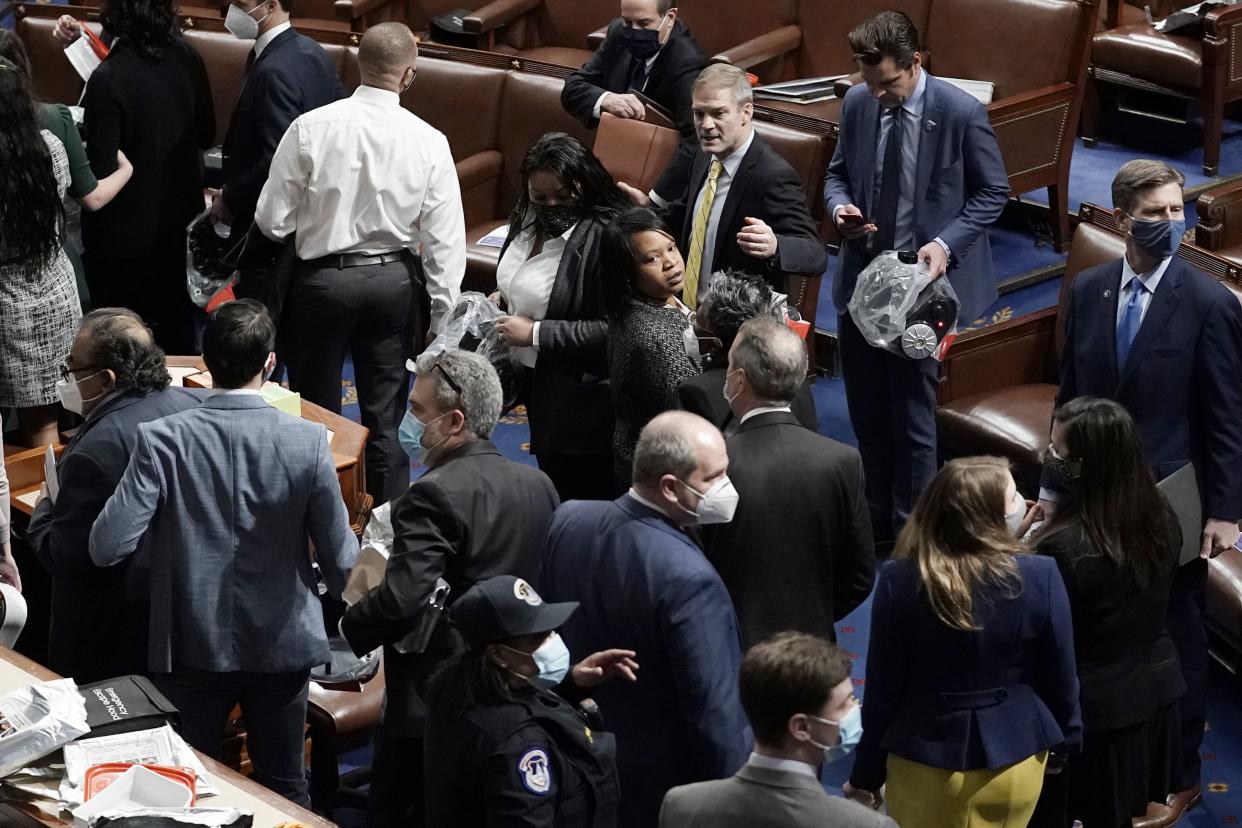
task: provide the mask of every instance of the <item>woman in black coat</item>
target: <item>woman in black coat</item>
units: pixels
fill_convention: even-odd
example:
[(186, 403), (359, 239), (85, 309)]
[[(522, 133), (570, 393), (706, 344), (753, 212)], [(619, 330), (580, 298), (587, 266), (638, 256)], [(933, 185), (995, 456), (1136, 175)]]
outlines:
[(1144, 463), (1140, 440), (1131, 417), (1121, 405), (1104, 399), (1076, 398), (1055, 411), (1045, 468), (1069, 494), (1037, 539), (1037, 551), (1054, 559), (1063, 577), (1071, 606), (1084, 732), (1082, 752), (1070, 758), (1064, 784), (1068, 787), (1068, 814), (1062, 785), (1049, 784), (1033, 825), (1067, 827), (1077, 818), (1085, 828), (1129, 828), (1132, 817), (1145, 815), (1149, 802), (1164, 803), (1181, 755), (1178, 701), (1185, 689), (1177, 654), (1165, 626), (1168, 600), (1182, 542), (1177, 522)]
[(508, 235), (497, 269), (497, 293), (492, 295), (509, 314), (496, 320), (500, 341), (511, 349), (516, 362), (530, 369), (525, 400), (530, 427), (530, 450), (562, 499), (611, 499), (611, 441), (613, 420), (605, 354), (607, 328), (599, 298), (599, 237), (603, 227), (630, 204), (594, 155), (580, 141), (564, 133), (548, 133), (537, 139), (527, 152), (520, 167), (519, 197), (509, 222)]
[(152, 329), (158, 344), (169, 354), (194, 353), (194, 307), (187, 295), (185, 276), (186, 226), (204, 207), (201, 151), (215, 143), (215, 117), (203, 59), (177, 34), (171, 0), (106, 0), (100, 14), (105, 31), (113, 37), (109, 54), (88, 80), (83, 101), (88, 159), (96, 177), (110, 176), (117, 167), (120, 149), (133, 165), (133, 174), (125, 188), (102, 209), (81, 216), (86, 276), (94, 306), (125, 306), (139, 313)]

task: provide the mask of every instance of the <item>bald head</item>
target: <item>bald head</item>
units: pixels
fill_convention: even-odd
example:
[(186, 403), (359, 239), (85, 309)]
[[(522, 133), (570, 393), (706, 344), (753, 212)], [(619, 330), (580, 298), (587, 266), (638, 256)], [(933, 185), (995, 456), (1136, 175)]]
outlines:
[(99, 308), (83, 316), (66, 362), (82, 394), (85, 414), (112, 391), (131, 391), (149, 393), (163, 389), (170, 383), (163, 352), (156, 344), (150, 330), (138, 315), (126, 308)]
[(360, 74), (363, 84), (401, 93), (412, 81), (417, 58), (417, 41), (412, 31), (404, 23), (388, 22), (368, 28), (361, 40), (358, 52)]
[(669, 518), (682, 525), (695, 522), (693, 514), (702, 495), (727, 473), (728, 459), (724, 441), (718, 429), (705, 419), (687, 412), (671, 411), (657, 416), (642, 430), (635, 451), (633, 467), (634, 488), (644, 498), (663, 507)]
[[(806, 379), (808, 362), (805, 345), (800, 337), (781, 321), (771, 316), (761, 316), (745, 322), (740, 328), (729, 353), (728, 374), (726, 378), (726, 395), (732, 397), (737, 394), (734, 410), (739, 416), (757, 406), (784, 406), (790, 403)], [(730, 384), (729, 376), (741, 374)]]

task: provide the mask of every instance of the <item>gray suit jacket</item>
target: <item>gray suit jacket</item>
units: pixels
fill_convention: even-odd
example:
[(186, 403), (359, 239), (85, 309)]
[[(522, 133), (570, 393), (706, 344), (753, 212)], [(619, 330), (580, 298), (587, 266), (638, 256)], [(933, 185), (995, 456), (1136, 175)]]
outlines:
[(325, 428), (282, 413), (254, 394), (214, 394), (198, 408), (139, 425), (134, 452), (123, 479), (92, 528), (88, 552), (97, 566), (112, 566), (133, 553), (144, 533), (150, 532), (151, 602), (148, 666), (153, 673), (189, 667), (209, 671), (296, 672), (327, 661), (330, 656), (313, 571), (308, 535), (330, 593), (339, 596), (359, 548), (343, 504)]
[(731, 778), (696, 783), (671, 789), (666, 794), (660, 814), (659, 828), (794, 828), (800, 826), (822, 828), (898, 828), (893, 820), (854, 802), (827, 794), (816, 778), (789, 771), (761, 768), (747, 763)]

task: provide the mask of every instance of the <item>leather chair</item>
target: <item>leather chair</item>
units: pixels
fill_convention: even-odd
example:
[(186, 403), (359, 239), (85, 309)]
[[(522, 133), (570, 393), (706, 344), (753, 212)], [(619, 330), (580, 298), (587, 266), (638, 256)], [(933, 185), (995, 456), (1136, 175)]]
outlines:
[[(619, 14), (618, 0), (494, 0), (477, 9), (462, 21), (464, 29), (478, 38), (478, 48), (576, 68), (582, 65), (602, 38), (602, 30)], [(591, 40), (592, 33), (598, 33), (595, 42)]]
[[(1135, 19), (1122, 0), (1107, 0), (1106, 29), (1095, 34), (1087, 80), (1082, 125), (1084, 144), (1090, 147), (1096, 144), (1099, 132), (1099, 84), (1104, 83), (1126, 89), (1159, 94), (1201, 105), (1204, 124), (1204, 174), (1216, 176), (1219, 166), (1225, 105), (1242, 97), (1242, 69), (1235, 58), (1242, 35), (1242, 6), (1217, 9), (1206, 14), (1202, 30), (1190, 29), (1171, 34), (1158, 32), (1143, 19)], [(1153, 17), (1161, 18), (1177, 8), (1192, 4), (1183, 0), (1166, 0), (1153, 3)]]
[[(1242, 182), (1233, 182), (1214, 187), (1199, 196), (1197, 202), (1197, 224), (1195, 228), (1195, 245), (1210, 251), (1242, 268)], [(1242, 277), (1242, 269), (1229, 274), (1236, 278)]]
[(369, 766), (341, 776), (338, 763), (340, 754), (368, 744), (378, 726), (383, 705), (385, 686), (384, 668), (381, 660), (378, 673), (365, 683), (336, 687), (329, 687), (312, 681), (309, 688), (307, 713), (308, 733), (311, 740), (310, 766), (311, 796), (313, 806), (319, 812), (331, 816), (333, 809), (341, 804), (365, 809), (366, 796), (356, 789), (369, 780)]
[[(1023, 491), (1032, 496), (1038, 488), (1041, 452), (1046, 446), (1058, 383), (1058, 364), (1063, 332), (1059, 306), (960, 336), (950, 349), (941, 369), (940, 403), (937, 413), (938, 441), (942, 458), (986, 454), (1005, 456), (1013, 462), (1015, 477)], [(1068, 300), (1071, 281), (1082, 270), (1123, 256), (1124, 240), (1117, 232), (1084, 219), (1075, 232), (1061, 288), (1061, 304)], [(1084, 205), (1084, 211), (1104, 212)]]

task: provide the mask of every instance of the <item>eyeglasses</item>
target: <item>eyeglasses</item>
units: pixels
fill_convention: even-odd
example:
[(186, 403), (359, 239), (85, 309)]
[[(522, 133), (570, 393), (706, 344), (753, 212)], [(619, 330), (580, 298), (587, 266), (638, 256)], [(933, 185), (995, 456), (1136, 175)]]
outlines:
[(103, 367), (93, 364), (74, 367), (70, 367), (67, 362), (61, 365), (59, 369), (61, 381), (70, 381), (72, 374), (92, 370), (99, 370)]
[(459, 396), (463, 394), (462, 388), (445, 366), (439, 362), (435, 362), (434, 368), (439, 369), (448, 384)]

